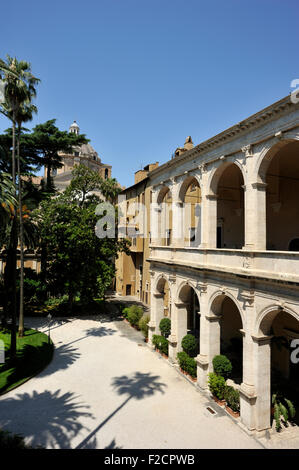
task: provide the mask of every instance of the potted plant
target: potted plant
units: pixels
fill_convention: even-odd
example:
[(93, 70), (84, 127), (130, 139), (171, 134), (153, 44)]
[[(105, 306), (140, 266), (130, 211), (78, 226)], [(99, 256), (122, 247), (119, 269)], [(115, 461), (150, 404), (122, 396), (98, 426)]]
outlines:
[(280, 393), (276, 393), (272, 395), (273, 418), (274, 416), (276, 430), (279, 431), (281, 428), (281, 419), (283, 418), (286, 423), (294, 418), (296, 413), (296, 409), (291, 401), (284, 397)]
[(224, 377), (220, 376), (215, 373), (209, 373), (208, 385), (211, 392), (213, 398), (218, 404), (223, 405), (225, 404), (224, 393), (226, 385)]
[(236, 418), (240, 416), (240, 396), (239, 391), (230, 386), (226, 386), (225, 389), (224, 394), (224, 398), (226, 402), (226, 403), (225, 407), (229, 414)]

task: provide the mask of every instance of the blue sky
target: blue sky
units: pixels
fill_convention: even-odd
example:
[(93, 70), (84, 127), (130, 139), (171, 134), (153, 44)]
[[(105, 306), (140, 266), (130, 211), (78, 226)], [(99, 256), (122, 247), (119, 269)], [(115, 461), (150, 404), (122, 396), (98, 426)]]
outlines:
[[(290, 82), (299, 77), (298, 56), (299, 30), (298, 26), (299, 0), (146, 0), (53, 0), (49, 2), (16, 0), (1, 5), (1, 17), (0, 44), (0, 57), (4, 58), (7, 53), (32, 63), (32, 72), (41, 79), (36, 102), (39, 111), (31, 126), (55, 117), (59, 128), (68, 129), (73, 120), (77, 120), (82, 132), (86, 134), (104, 162), (112, 165), (112, 175), (123, 185), (128, 186), (134, 183), (134, 172), (150, 162), (167, 162), (176, 148), (184, 144), (186, 136), (191, 135), (194, 143), (199, 143), (287, 95), (291, 92)], [(0, 133), (8, 127), (8, 122), (0, 116)]]

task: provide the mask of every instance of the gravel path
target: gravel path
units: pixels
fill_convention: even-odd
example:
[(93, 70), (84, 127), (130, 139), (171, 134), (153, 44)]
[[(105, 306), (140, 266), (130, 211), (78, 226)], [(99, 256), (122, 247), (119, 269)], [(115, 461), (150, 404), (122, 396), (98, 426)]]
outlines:
[[(78, 448), (168, 449), (219, 448), (261, 448), (260, 444), (244, 432), (223, 412), (213, 416), (207, 411), (208, 401), (157, 354), (152, 352), (143, 341), (141, 334), (122, 321), (95, 316), (78, 319), (56, 320), (51, 329), (51, 337), (55, 345), (54, 358), (50, 365), (36, 377), (0, 398), (0, 427), (23, 435), (29, 445), (50, 448), (71, 449)], [(47, 332), (44, 320), (36, 319), (26, 319), (26, 326), (35, 327)]]

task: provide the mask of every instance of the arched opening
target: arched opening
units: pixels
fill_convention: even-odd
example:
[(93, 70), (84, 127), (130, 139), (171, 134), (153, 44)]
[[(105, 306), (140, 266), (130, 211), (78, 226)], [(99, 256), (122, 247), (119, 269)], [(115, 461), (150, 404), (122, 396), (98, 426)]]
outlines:
[(262, 165), (262, 172), (264, 169), (264, 174), (263, 178), (266, 183), (266, 244), (267, 250), (290, 251), (298, 251), (299, 217), (299, 208), (298, 204), (299, 190), (299, 142), (293, 141), (278, 146), (275, 153), (274, 149), (267, 154)]
[(220, 353), (228, 357), (232, 364), (232, 373), (230, 378), (237, 384), (241, 384), (243, 375), (243, 337), (241, 331), (243, 327), (242, 320), (239, 310), (235, 302), (229, 297), (224, 294), (217, 297), (212, 304), (212, 310), (214, 314), (220, 317)]
[(158, 235), (162, 246), (170, 246), (172, 239), (172, 197), (171, 192), (169, 188), (165, 186), (160, 192), (159, 196), (157, 201), (159, 205), (158, 232)]
[(200, 231), (201, 215), (201, 190), (198, 182), (196, 178), (191, 176), (192, 177), (187, 178), (182, 185), (180, 193), (180, 199), (184, 204), (184, 246), (199, 246), (201, 241), (200, 242), (201, 229)]
[(181, 338), (187, 334), (191, 334), (197, 339), (198, 349), (197, 353), (199, 353), (200, 324), (200, 316), (199, 314), (200, 310), (200, 306), (198, 296), (194, 289), (189, 285), (184, 285), (181, 289), (179, 294), (179, 298), (180, 302), (184, 305), (184, 309), (185, 321), (183, 326), (182, 324), (182, 331), (180, 336)]
[(244, 181), (243, 176), (239, 167), (233, 163), (228, 163), (219, 168), (214, 176), (214, 180), (218, 181), (216, 188), (215, 194), (217, 194), (217, 239), (216, 243), (217, 248), (241, 249), (244, 245), (244, 189), (243, 191)]
[(291, 240), (289, 244), (289, 251), (299, 251), (299, 238), (294, 238), (296, 239)]
[[(298, 426), (299, 422), (299, 354), (295, 354), (299, 344), (299, 321), (292, 315), (282, 309), (277, 309), (267, 314), (261, 323), (260, 330), (262, 334), (271, 337), (271, 349), (270, 371), (267, 371), (270, 376), (270, 382), (271, 384), (269, 397), (265, 397), (269, 404), (269, 413), (272, 406), (272, 397), (275, 394), (284, 400), (285, 398), (291, 401), (295, 407), (296, 411), (295, 421)], [(273, 418), (273, 409), (272, 411), (272, 420)]]
[(163, 315), (161, 311), (161, 313), (160, 318), (167, 317), (171, 317), (170, 304), (170, 294), (169, 285), (166, 279), (161, 277), (157, 284), (157, 292), (162, 295), (162, 298), (163, 302), (161, 302), (161, 307), (163, 310)]

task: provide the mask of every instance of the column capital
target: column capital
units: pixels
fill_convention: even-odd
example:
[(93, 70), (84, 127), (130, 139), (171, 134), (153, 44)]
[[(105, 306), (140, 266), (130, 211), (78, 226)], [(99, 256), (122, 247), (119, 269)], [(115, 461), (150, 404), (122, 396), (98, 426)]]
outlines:
[(270, 343), (272, 338), (273, 338), (273, 335), (269, 335), (265, 336), (266, 335), (256, 336), (252, 335), (252, 340), (260, 345), (268, 344)]
[(206, 197), (207, 200), (211, 200), (213, 201), (218, 199), (218, 195), (216, 194), (207, 194)]
[(256, 183), (252, 183), (252, 188), (255, 189), (259, 190), (260, 191), (265, 191), (268, 185), (266, 184), (268, 183), (258, 182), (254, 182)]

